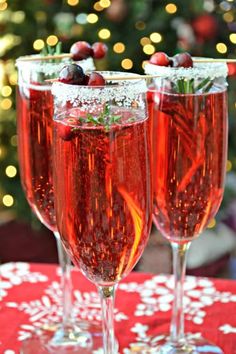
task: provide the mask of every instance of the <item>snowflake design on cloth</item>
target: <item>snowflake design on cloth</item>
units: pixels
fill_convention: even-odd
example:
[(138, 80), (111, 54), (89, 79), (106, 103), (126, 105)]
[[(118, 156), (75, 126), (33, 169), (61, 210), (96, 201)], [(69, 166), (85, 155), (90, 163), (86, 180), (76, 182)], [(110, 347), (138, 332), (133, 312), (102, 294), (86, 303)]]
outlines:
[(37, 272), (31, 272), (30, 270), (30, 266), (28, 263), (20, 262), (16, 263), (10, 262), (12, 263), (7, 263), (0, 266), (0, 276), (1, 280), (0, 291), (0, 298), (4, 297), (8, 295), (8, 290), (25, 282), (34, 283), (41, 282), (45, 282), (49, 279), (44, 274)]
[(226, 324), (222, 325), (220, 328), (219, 326), (219, 330), (223, 332), (225, 334), (235, 333), (236, 335), (236, 327), (234, 327), (229, 324)]
[[(135, 316), (153, 316), (157, 311), (165, 312), (171, 310), (173, 298), (173, 293), (174, 281), (173, 277), (162, 275), (157, 275), (141, 284), (135, 282), (127, 283), (121, 283), (118, 289), (128, 292), (138, 292), (140, 296), (141, 302), (136, 305)], [(188, 276), (185, 281), (184, 288), (185, 292), (184, 301), (184, 306), (187, 320), (191, 321), (195, 324), (200, 325), (204, 322), (204, 318), (206, 314), (205, 308), (210, 306), (217, 302), (225, 303), (232, 302), (236, 302), (236, 295), (229, 292), (221, 292), (217, 290), (214, 284), (211, 280), (204, 278), (199, 278)]]
[[(10, 302), (6, 303), (6, 306), (22, 311), (29, 316), (29, 324), (21, 324), (18, 334), (18, 340), (21, 341), (29, 338), (36, 329), (45, 328), (52, 328), (52, 325), (61, 322), (62, 314), (62, 308), (61, 303), (62, 295), (60, 283), (54, 281), (44, 291), (45, 294), (39, 299), (28, 302), (20, 302), (22, 303)], [(85, 292), (83, 293), (75, 289), (74, 294), (75, 300), (73, 306), (71, 316), (72, 320), (79, 318), (82, 320), (94, 321), (94, 323), (100, 323), (101, 319), (101, 309), (99, 295), (95, 292)], [(123, 313), (116, 309), (114, 310), (115, 316), (115, 320), (119, 322), (129, 318)]]
[[(135, 325), (131, 328), (131, 332), (135, 333), (136, 336), (134, 342), (133, 342), (129, 344), (129, 348), (124, 348), (123, 350), (123, 354), (130, 354), (135, 353), (135, 351), (140, 353), (141, 348), (146, 354), (147, 347), (148, 349), (148, 353), (157, 353), (156, 349), (161, 342), (162, 342), (165, 337), (164, 335), (158, 335), (154, 337), (147, 334), (148, 330), (149, 330), (149, 326), (141, 324), (142, 323), (135, 323)], [(198, 338), (202, 337), (200, 331), (199, 333), (189, 334), (188, 337), (190, 339)], [(171, 338), (167, 337), (166, 339), (168, 340)]]

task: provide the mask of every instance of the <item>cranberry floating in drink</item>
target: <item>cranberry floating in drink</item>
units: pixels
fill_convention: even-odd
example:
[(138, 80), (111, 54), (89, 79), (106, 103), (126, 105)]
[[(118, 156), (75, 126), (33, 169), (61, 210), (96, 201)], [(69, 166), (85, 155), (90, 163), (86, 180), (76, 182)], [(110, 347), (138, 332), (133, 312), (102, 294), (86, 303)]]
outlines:
[(150, 85), (148, 95), (149, 113), (152, 123), (152, 133), (154, 206), (153, 219), (157, 228), (171, 243), (173, 251), (173, 263), (175, 280), (173, 312), (170, 338), (166, 338), (158, 348), (161, 353), (181, 354), (186, 353), (222, 353), (221, 349), (203, 338), (194, 339), (191, 335), (184, 335), (183, 298), (183, 286), (185, 270), (186, 253), (192, 240), (201, 234), (218, 211), (223, 197), (227, 155), (227, 98), (226, 87), (227, 65), (223, 63), (207, 63), (195, 62), (188, 53), (177, 54), (163, 65), (163, 55), (155, 53), (150, 63), (145, 66), (146, 73), (156, 77)]

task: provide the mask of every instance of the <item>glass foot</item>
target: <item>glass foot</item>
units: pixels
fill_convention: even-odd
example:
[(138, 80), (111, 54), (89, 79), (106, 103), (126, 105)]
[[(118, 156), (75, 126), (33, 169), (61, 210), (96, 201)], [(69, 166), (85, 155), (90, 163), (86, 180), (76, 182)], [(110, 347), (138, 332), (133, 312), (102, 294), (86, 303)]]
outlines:
[(37, 351), (37, 354), (73, 354), (77, 353), (84, 354), (92, 354), (94, 351), (102, 348), (102, 329), (100, 324), (90, 324), (86, 322), (79, 322), (75, 325), (64, 328), (61, 326), (48, 326), (42, 329), (38, 329), (31, 337), (23, 341), (20, 351), (20, 354), (35, 354)]
[(186, 334), (184, 339), (178, 343), (171, 342), (170, 337), (168, 336), (161, 335), (154, 338), (151, 338), (149, 342), (144, 342), (136, 343), (131, 346), (130, 351), (132, 354), (136, 354), (140, 353), (145, 354), (202, 354), (224, 354), (222, 350), (216, 345), (201, 337), (196, 334)]

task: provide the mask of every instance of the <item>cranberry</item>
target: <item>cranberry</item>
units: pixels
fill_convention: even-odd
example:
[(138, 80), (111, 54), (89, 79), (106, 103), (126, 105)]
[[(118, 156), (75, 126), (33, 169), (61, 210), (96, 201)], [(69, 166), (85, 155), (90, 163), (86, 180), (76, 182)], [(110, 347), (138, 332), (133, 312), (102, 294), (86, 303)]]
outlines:
[(186, 52), (182, 53), (180, 53), (175, 55), (173, 58), (173, 67), (182, 67), (186, 68), (193, 67), (193, 62), (192, 58), (190, 54)]
[(70, 64), (63, 67), (59, 74), (59, 81), (63, 83), (77, 85), (79, 85), (83, 84), (85, 79), (85, 75), (83, 69), (78, 65), (74, 63), (72, 64)]
[(88, 86), (104, 86), (106, 82), (105, 81), (104, 77), (100, 74), (96, 72), (93, 72), (89, 75)]
[(86, 85), (84, 86), (88, 85), (89, 80), (90, 76), (89, 75), (85, 75), (83, 83), (83, 85)]
[(79, 125), (79, 123), (78, 119), (72, 117), (68, 117), (68, 118), (63, 119), (63, 121), (58, 124), (58, 134), (62, 139), (66, 141), (70, 141), (73, 138), (74, 134), (74, 128)]
[(58, 134), (63, 140), (68, 141), (72, 139), (73, 135), (73, 128), (70, 126), (62, 124), (58, 124)]
[(86, 59), (91, 56), (93, 55), (93, 50), (91, 46), (88, 42), (84, 41), (78, 41), (72, 45), (70, 49), (70, 53), (72, 54), (72, 59), (75, 61)]
[(100, 42), (96, 42), (92, 45), (93, 53), (93, 58), (97, 59), (101, 59), (101, 58), (105, 57), (106, 54), (108, 49), (107, 47), (104, 43)]
[(150, 59), (150, 63), (155, 65), (164, 66), (169, 66), (170, 64), (170, 59), (166, 53), (162, 52), (157, 52), (153, 54)]

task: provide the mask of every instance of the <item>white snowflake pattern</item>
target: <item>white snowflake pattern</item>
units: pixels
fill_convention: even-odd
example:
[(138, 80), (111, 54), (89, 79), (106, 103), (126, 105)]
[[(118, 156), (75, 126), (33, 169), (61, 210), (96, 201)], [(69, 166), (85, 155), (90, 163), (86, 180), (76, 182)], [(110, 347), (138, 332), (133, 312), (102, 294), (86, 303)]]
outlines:
[[(39, 299), (33, 300), (29, 302), (23, 302), (19, 303), (15, 302), (7, 302), (5, 306), (14, 308), (27, 314), (29, 319), (30, 324), (21, 324), (18, 334), (18, 340), (21, 341), (31, 336), (35, 329), (46, 327), (50, 324), (60, 323), (62, 315), (62, 309), (61, 302), (62, 294), (59, 282), (54, 281), (44, 291), (45, 294)], [(81, 292), (75, 289), (74, 294), (75, 300), (73, 304), (71, 316), (72, 320), (79, 318), (83, 320), (93, 321), (95, 323), (101, 323), (101, 311), (100, 300), (97, 292)], [(119, 312), (116, 308), (114, 311), (115, 319), (118, 322), (129, 319), (123, 312)]]
[(20, 262), (16, 263), (12, 262), (11, 263), (7, 263), (0, 266), (1, 283), (0, 290), (0, 298), (7, 296), (8, 292), (8, 290), (25, 282), (32, 283), (42, 282), (46, 282), (48, 280), (47, 276), (39, 272), (31, 272), (30, 270), (30, 266), (28, 263)]
[[(129, 348), (124, 348), (123, 350), (123, 354), (129, 354), (137, 352), (150, 353), (157, 353), (157, 349), (158, 347), (165, 338), (165, 336), (163, 335), (151, 336), (147, 334), (149, 327), (140, 323), (136, 323), (131, 329), (131, 333), (132, 332), (136, 334), (135, 341), (129, 344)], [(201, 337), (201, 333), (199, 332), (197, 333), (191, 334), (187, 334), (188, 339), (200, 338)], [(168, 335), (166, 338), (167, 341), (171, 339)]]
[[(174, 284), (173, 277), (162, 275), (157, 275), (141, 284), (135, 282), (127, 283), (122, 283), (118, 289), (129, 292), (138, 292), (142, 301), (136, 305), (135, 316), (153, 316), (157, 311), (165, 312), (171, 309), (173, 298), (173, 290)], [(191, 321), (195, 324), (201, 325), (204, 321), (206, 314), (205, 308), (210, 306), (217, 302), (225, 303), (232, 302), (236, 302), (236, 295), (229, 292), (221, 292), (217, 290), (214, 284), (210, 279), (200, 278), (189, 276), (186, 279), (184, 286), (185, 291), (184, 302), (184, 306), (186, 314), (186, 319)]]
[(234, 327), (229, 324), (226, 324), (222, 325), (220, 328), (219, 326), (219, 330), (223, 332), (225, 334), (235, 333), (236, 335), (236, 327)]

